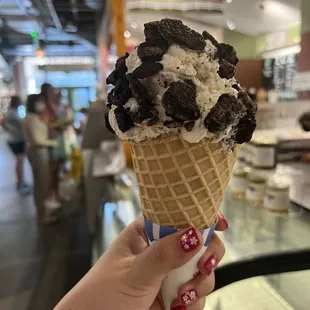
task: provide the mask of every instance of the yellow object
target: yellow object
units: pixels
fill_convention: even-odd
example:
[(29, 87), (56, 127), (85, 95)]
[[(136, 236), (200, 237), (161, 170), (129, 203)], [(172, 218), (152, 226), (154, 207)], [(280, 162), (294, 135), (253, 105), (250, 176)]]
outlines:
[(219, 143), (211, 143), (207, 138), (198, 143), (189, 143), (175, 135), (174, 137), (156, 139), (138, 143), (130, 142), (133, 160), (133, 165), (139, 186), (140, 198), (144, 216), (150, 221), (165, 226), (170, 226), (181, 229), (192, 225), (198, 229), (207, 229), (216, 223), (218, 219), (218, 212), (237, 157), (237, 150), (231, 154), (227, 154)]
[(72, 150), (71, 159), (71, 169), (69, 173), (68, 178), (73, 180), (77, 183), (79, 182), (82, 172), (82, 162), (81, 151), (79, 148), (75, 148)]
[(123, 0), (113, 0), (112, 3), (112, 8), (114, 27), (114, 37), (117, 49), (117, 55), (119, 56), (123, 56), (126, 52), (125, 40), (124, 35), (125, 30), (124, 15), (124, 5)]

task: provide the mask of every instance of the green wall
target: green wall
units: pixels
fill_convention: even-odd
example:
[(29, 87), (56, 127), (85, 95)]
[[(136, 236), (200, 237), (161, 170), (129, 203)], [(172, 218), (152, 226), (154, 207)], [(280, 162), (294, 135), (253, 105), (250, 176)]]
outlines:
[(301, 19), (302, 23), (301, 28), (301, 34), (303, 34), (309, 32), (310, 32), (310, 1), (308, 0), (302, 0), (301, 7)]
[[(263, 34), (256, 36), (250, 36), (236, 31), (232, 31), (224, 28), (224, 42), (234, 46), (240, 59), (250, 59), (259, 58), (261, 54), (266, 50), (266, 38), (267, 34)], [(300, 42), (301, 25), (298, 24), (291, 27), (286, 30), (286, 40), (284, 46), (292, 45)], [(310, 30), (310, 14), (309, 16), (309, 32)], [(310, 4), (310, 0), (309, 0), (309, 4)]]
[(224, 29), (224, 42), (231, 45), (236, 49), (238, 57), (241, 59), (249, 59), (256, 58), (256, 37), (243, 34), (239, 32), (230, 30), (228, 29)]

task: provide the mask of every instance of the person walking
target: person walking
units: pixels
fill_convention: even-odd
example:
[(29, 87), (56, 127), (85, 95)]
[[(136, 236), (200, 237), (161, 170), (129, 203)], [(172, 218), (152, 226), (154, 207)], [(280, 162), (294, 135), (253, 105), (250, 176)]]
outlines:
[(21, 195), (25, 195), (31, 193), (31, 187), (25, 183), (24, 176), (24, 170), (25, 148), (25, 141), (21, 123), (21, 119), (18, 113), (18, 109), (22, 104), (20, 97), (16, 96), (12, 96), (9, 109), (3, 121), (2, 125), (9, 135), (8, 138), (8, 145), (15, 157), (15, 162), (16, 184), (16, 188)]
[(28, 96), (27, 103), (27, 114), (23, 124), (24, 131), (27, 144), (27, 154), (32, 168), (34, 185), (34, 198), (36, 209), (38, 222), (42, 224), (48, 224), (54, 222), (58, 219), (56, 215), (51, 215), (45, 207), (45, 202), (48, 196), (49, 183), (50, 179), (49, 160), (49, 149), (50, 149), (56, 146), (56, 141), (49, 139), (48, 134), (48, 126), (42, 119), (40, 115), (45, 108), (45, 104), (39, 95), (33, 94)]

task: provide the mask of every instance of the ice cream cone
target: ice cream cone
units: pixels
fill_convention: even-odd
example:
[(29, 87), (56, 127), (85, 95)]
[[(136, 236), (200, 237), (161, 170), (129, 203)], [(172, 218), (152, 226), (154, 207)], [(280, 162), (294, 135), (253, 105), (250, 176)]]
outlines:
[(142, 142), (130, 142), (134, 168), (138, 181), (143, 212), (146, 219), (153, 223), (178, 228), (193, 226), (199, 229), (209, 228), (217, 222), (218, 211), (236, 159), (237, 151), (228, 154), (223, 149), (220, 143), (213, 143), (206, 138), (197, 143), (189, 143), (177, 136), (172, 136), (165, 138), (152, 139)]

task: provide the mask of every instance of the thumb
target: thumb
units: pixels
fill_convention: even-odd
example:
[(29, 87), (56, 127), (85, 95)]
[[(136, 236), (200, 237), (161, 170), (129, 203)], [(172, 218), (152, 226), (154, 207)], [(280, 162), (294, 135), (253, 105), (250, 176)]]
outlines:
[(201, 233), (194, 228), (187, 228), (163, 238), (155, 242), (142, 253), (136, 257), (132, 270), (132, 275), (136, 283), (146, 285), (152, 285), (157, 281), (162, 281), (169, 271), (180, 267), (189, 261), (198, 253), (201, 248), (203, 243)]

